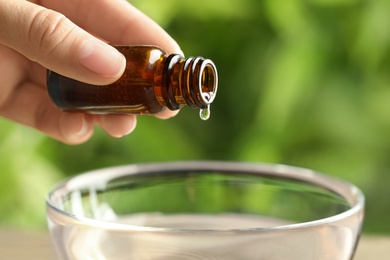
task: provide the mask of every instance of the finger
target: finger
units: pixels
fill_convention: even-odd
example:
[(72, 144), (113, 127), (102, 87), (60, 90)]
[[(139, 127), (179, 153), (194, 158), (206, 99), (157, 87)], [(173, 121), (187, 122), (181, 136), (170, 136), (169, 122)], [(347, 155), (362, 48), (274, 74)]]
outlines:
[(16, 50), (31, 60), (39, 63), (43, 66), (51, 69), (61, 74), (75, 79), (93, 84), (110, 84), (121, 76), (125, 68), (125, 58), (117, 50), (86, 32), (77, 26), (61, 14), (26, 1), (14, 0), (10, 0), (1, 2), (0, 9), (0, 43)]
[(68, 16), (73, 21), (86, 30), (114, 44), (124, 44), (128, 45), (139, 44), (146, 44), (159, 46), (168, 53), (176, 53), (183, 54), (175, 40), (171, 37), (155, 22), (125, 0), (95, 0), (93, 4), (88, 0), (72, 0), (62, 1), (44, 0), (43, 3), (46, 7), (52, 8)]
[(23, 56), (15, 51), (1, 44), (0, 45), (0, 106), (9, 99), (9, 97), (12, 93), (14, 86), (19, 85), (21, 80), (25, 77), (25, 71), (27, 70), (28, 64)]
[(93, 135), (93, 123), (92, 116), (79, 113), (64, 113), (57, 109), (50, 103), (49, 98), (45, 90), (37, 85), (29, 83), (23, 83), (10, 95), (6, 102), (0, 106), (0, 115), (9, 119), (36, 129), (62, 142), (70, 144), (79, 144), (88, 140)]
[(168, 119), (172, 117), (173, 117), (178, 114), (180, 110), (174, 110), (174, 111), (167, 109), (166, 109), (161, 112), (155, 115), (157, 118), (162, 119)]
[(97, 118), (96, 123), (104, 130), (109, 134), (114, 137), (119, 138), (129, 134), (135, 129), (136, 125), (136, 116), (132, 115), (102, 115), (100, 116), (96, 116)]

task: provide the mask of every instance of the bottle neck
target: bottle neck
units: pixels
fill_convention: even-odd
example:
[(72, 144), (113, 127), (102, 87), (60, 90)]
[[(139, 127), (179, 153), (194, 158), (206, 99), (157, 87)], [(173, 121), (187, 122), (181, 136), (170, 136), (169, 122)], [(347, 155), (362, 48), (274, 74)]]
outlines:
[(218, 83), (217, 71), (215, 65), (211, 60), (200, 57), (191, 57), (184, 59), (180, 54), (172, 54), (167, 57), (163, 70), (163, 75), (167, 75), (167, 77), (162, 79), (162, 95), (167, 107), (171, 110), (175, 110), (179, 109), (184, 105), (194, 108), (206, 109), (213, 101), (216, 95)]

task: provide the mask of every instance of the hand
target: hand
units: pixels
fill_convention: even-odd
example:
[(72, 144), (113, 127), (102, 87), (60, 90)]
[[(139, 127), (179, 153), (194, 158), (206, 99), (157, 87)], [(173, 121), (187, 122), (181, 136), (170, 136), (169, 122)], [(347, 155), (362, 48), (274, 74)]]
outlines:
[[(93, 84), (108, 84), (113, 82), (121, 76), (125, 67), (125, 57), (106, 43), (129, 45), (138, 44), (147, 44), (159, 46), (169, 53), (181, 53), (180, 49), (174, 40), (162, 29), (155, 23), (125, 0), (44, 0), (40, 1), (10, 0), (0, 0), (0, 116), (37, 129), (56, 139), (69, 144), (78, 144), (86, 141), (92, 136), (94, 124), (98, 125), (111, 135), (115, 137), (121, 137), (133, 131), (136, 125), (136, 117), (132, 115), (92, 115), (80, 113), (70, 113), (62, 112), (53, 106), (46, 91), (46, 67), (68, 77)], [(163, 118), (169, 118), (177, 113), (167, 110), (156, 117)]]

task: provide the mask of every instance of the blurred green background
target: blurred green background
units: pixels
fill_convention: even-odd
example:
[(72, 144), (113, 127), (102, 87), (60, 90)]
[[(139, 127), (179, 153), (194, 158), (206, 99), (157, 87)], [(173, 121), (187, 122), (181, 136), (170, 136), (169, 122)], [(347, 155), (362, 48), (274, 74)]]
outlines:
[(133, 4), (152, 17), (176, 39), (187, 56), (204, 56), (215, 61), (219, 74), (219, 92), (213, 105), (211, 118), (205, 122), (199, 119), (198, 112), (185, 107), (176, 118), (165, 121), (146, 116), (138, 118), (138, 127), (133, 134), (121, 139), (111, 138), (99, 129), (91, 140), (83, 145), (68, 146), (52, 140), (34, 130), (0, 119), (0, 224), (4, 227), (29, 228), (45, 228), (44, 197), (49, 188), (59, 180), (74, 174), (96, 168), (130, 163), (179, 160), (215, 159), (281, 163), (309, 168), (345, 179), (357, 185), (364, 191), (367, 200), (365, 232), (378, 233), (389, 233), (390, 199), (390, 24), (389, 20), (390, 0), (198, 0), (194, 1), (172, 0), (130, 0)]

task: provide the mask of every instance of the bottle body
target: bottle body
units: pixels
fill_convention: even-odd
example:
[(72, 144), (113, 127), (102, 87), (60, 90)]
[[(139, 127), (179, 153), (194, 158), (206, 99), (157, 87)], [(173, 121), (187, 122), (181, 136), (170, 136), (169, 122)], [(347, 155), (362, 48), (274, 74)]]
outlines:
[[(217, 79), (215, 67), (209, 60), (201, 71), (192, 67), (188, 68), (188, 60), (177, 54), (169, 55), (159, 48), (151, 46), (118, 46), (117, 48), (126, 58), (126, 70), (119, 80), (111, 84), (101, 86), (84, 83), (63, 76), (51, 71), (47, 75), (47, 85), (50, 98), (57, 107), (65, 111), (81, 111), (100, 114), (155, 114), (167, 107), (172, 110), (179, 109), (185, 105), (202, 109), (211, 103), (215, 95), (217, 86)], [(201, 102), (194, 103), (194, 99), (206, 99)], [(213, 98), (208, 98), (209, 92), (212, 93)], [(191, 82), (190, 77), (199, 80)]]

